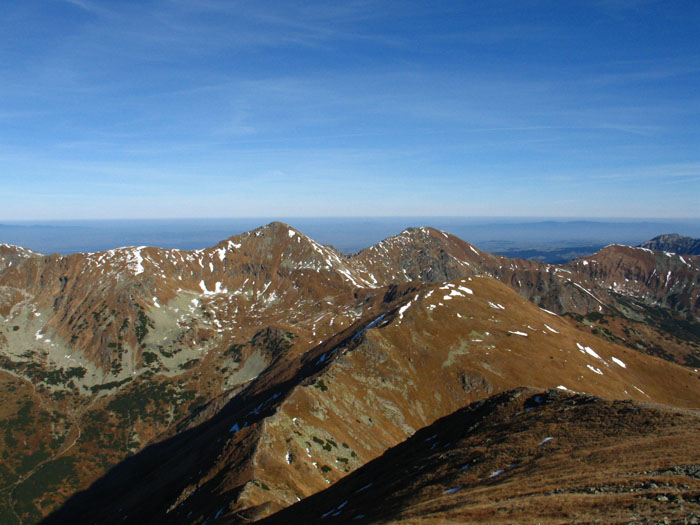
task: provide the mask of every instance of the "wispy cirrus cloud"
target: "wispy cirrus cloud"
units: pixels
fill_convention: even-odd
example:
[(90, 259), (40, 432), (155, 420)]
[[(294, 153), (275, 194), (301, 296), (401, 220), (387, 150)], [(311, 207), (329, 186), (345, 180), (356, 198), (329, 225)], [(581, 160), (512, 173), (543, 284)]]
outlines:
[[(304, 201), (311, 193), (330, 210), (341, 208), (348, 197), (371, 208), (383, 200), (402, 210), (400, 198), (426, 199), (425, 209), (458, 209), (478, 189), (488, 209), (507, 201), (507, 209), (517, 209), (517, 198), (546, 209), (549, 202), (569, 202), (568, 192), (614, 212), (633, 186), (640, 212), (663, 191), (688, 214), (698, 214), (687, 196), (699, 191), (695, 168), (700, 159), (700, 112), (698, 52), (692, 44), (699, 18), (686, 0), (664, 5), (661, 17), (645, 7), (625, 10), (624, 24), (614, 9), (598, 4), (563, 4), (547, 0), (530, 5), (403, 2), (401, 6), (368, 1), (287, 3), (216, 0), (154, 0), (150, 2), (109, 2), (97, 0), (55, 0), (38, 9), (29, 2), (13, 3), (0, 21), (2, 64), (0, 90), (0, 187), (37, 194), (99, 192), (102, 184), (147, 193), (166, 181), (186, 199), (186, 188), (194, 184), (239, 188), (252, 203), (265, 185), (274, 186), (274, 198)], [(377, 198), (347, 188), (347, 181), (371, 187)], [(190, 194), (195, 206), (208, 206), (206, 199)], [(52, 207), (51, 201), (37, 197), (37, 207)]]

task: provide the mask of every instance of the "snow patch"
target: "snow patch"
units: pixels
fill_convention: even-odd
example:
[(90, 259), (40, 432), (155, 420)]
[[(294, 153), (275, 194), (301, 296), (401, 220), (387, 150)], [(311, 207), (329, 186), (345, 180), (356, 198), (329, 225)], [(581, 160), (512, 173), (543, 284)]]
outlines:
[(545, 328), (554, 333), (558, 334), (559, 332), (556, 330), (552, 328), (546, 324), (544, 324)]
[(406, 305), (402, 306), (399, 310), (399, 319), (403, 319), (404, 312), (411, 306), (411, 301), (409, 301)]
[(132, 271), (134, 275), (138, 275), (144, 272), (143, 262), (143, 258), (141, 255), (141, 250), (145, 248), (145, 246), (141, 246), (136, 248), (133, 248), (128, 257), (127, 262), (127, 267)]
[(592, 371), (596, 373), (596, 374), (603, 375), (603, 372), (599, 369), (587, 364), (586, 366)]
[(594, 295), (588, 290), (583, 287), (577, 283), (570, 281), (572, 284), (589, 295), (594, 299), (600, 304), (602, 305), (604, 303)]
[(623, 368), (626, 368), (626, 364), (624, 362), (617, 358), (613, 356), (612, 358), (611, 356), (612, 361)]
[(203, 294), (206, 295), (213, 295), (223, 293), (227, 293), (227, 289), (222, 289), (221, 282), (216, 282), (214, 291), (210, 291), (208, 290), (204, 280), (201, 280), (199, 284)]
[(602, 359), (591, 347), (587, 346), (584, 349), (586, 353), (593, 357), (597, 359), (602, 360)]
[(355, 286), (359, 288), (363, 288), (363, 286), (358, 283), (353, 277), (349, 271), (344, 269), (339, 269), (338, 272), (340, 273)]

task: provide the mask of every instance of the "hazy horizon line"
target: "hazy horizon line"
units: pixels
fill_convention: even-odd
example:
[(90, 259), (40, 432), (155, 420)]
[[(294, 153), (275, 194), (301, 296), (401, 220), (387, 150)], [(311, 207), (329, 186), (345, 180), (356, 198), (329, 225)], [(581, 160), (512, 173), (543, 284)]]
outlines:
[(401, 219), (462, 219), (485, 220), (483, 219), (542, 221), (619, 221), (630, 222), (653, 221), (700, 221), (700, 217), (656, 217), (652, 216), (642, 217), (610, 216), (560, 216), (482, 215), (345, 215), (303, 215), (293, 216), (252, 215), (248, 216), (212, 217), (139, 217), (99, 218), (9, 219), (0, 218), (0, 224), (51, 223), (123, 222), (190, 221), (261, 220), (272, 222), (278, 221), (283, 222), (294, 219), (315, 220), (341, 219), (346, 220), (378, 220)]

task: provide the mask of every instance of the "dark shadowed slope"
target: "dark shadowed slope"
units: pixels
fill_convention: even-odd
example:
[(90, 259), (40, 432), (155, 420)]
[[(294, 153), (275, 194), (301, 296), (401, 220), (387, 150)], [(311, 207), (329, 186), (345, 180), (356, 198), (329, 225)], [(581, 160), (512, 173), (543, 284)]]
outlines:
[(646, 241), (639, 246), (654, 250), (670, 252), (682, 255), (700, 255), (700, 239), (682, 236), (674, 233), (675, 234), (663, 234)]
[(587, 395), (551, 390), (543, 392), (521, 387), (475, 403), (435, 422), (326, 490), (263, 520), (264, 524), (314, 523), (562, 523), (581, 522), (628, 523), (632, 522), (689, 523), (700, 516), (700, 448), (696, 447), (700, 428), (699, 412), (673, 409), (630, 401), (609, 401)]

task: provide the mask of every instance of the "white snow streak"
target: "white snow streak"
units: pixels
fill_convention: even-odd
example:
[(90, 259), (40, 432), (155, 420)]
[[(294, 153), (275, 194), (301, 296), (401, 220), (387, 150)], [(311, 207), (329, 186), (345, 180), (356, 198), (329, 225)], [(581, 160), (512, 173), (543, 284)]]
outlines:
[(411, 301), (409, 301), (406, 305), (402, 306), (399, 310), (399, 319), (403, 319), (404, 312), (411, 306)]
[(596, 373), (596, 374), (603, 375), (603, 373), (601, 370), (594, 367), (588, 364), (586, 366), (592, 371)]
[(626, 364), (624, 362), (614, 356), (611, 358), (613, 362), (624, 368), (626, 368)]

